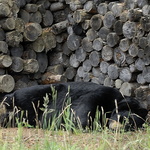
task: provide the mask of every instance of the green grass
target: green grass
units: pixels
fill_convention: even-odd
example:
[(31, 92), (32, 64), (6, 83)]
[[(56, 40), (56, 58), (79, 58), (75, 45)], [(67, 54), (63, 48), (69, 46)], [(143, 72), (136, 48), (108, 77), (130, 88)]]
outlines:
[(21, 127), (16, 128), (0, 129), (0, 149), (3, 150), (10, 150), (8, 149), (15, 150), (68, 150), (120, 150), (150, 150), (150, 127), (146, 127), (144, 130), (140, 130), (135, 132), (113, 132), (107, 129), (107, 128), (104, 130), (100, 132), (92, 131), (94, 132), (84, 133), (80, 131), (82, 130), (78, 130), (74, 133), (67, 131), (60, 130), (56, 131), (45, 130), (41, 129), (36, 129), (26, 128), (19, 126)]

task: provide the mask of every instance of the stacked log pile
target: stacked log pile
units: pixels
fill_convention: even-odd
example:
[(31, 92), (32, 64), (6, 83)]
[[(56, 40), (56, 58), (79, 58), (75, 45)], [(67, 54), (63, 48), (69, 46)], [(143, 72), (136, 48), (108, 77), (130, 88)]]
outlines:
[[(0, 0), (0, 85), (0, 92), (11, 92), (12, 90), (37, 84), (46, 84), (55, 82), (76, 81), (93, 82), (100, 84), (117, 88), (125, 95), (129, 96), (134, 95), (148, 101), (145, 101), (146, 106), (150, 105), (149, 95), (150, 71), (150, 4), (149, 0), (124, 0), (116, 1), (110, 0), (106, 1), (100, 0)], [(145, 97), (145, 92), (142, 91), (147, 91)]]

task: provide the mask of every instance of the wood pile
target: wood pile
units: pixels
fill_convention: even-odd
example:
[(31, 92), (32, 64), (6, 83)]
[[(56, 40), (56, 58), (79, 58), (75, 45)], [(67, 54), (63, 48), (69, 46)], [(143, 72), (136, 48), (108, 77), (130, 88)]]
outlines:
[[(150, 4), (149, 0), (121, 0), (119, 1), (111, 0), (30, 0), (0, 0), (0, 83), (0, 92), (11, 92), (12, 90), (37, 84), (45, 84), (57, 82), (75, 81), (94, 82), (100, 84), (117, 88), (125, 95), (129, 96), (134, 95), (138, 97), (143, 98), (140, 94), (145, 88), (149, 90), (150, 76)], [(146, 96), (143, 100), (147, 100)]]

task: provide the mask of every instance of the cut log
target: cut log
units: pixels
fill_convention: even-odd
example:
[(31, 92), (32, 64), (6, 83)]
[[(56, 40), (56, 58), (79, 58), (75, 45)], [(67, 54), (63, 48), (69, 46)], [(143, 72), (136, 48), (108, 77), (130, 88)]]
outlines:
[(119, 20), (115, 22), (114, 26), (114, 30), (117, 35), (122, 35), (123, 31), (122, 33), (123, 22), (120, 20)]
[(92, 29), (96, 30), (100, 29), (100, 28), (102, 25), (102, 16), (100, 14), (96, 14), (95, 16), (94, 14), (90, 20), (90, 25), (92, 28)]
[(80, 48), (75, 51), (76, 58), (79, 62), (83, 62), (85, 60), (86, 56), (87, 56), (86, 51), (85, 52), (81, 46)]
[(24, 34), (23, 34), (25, 39), (28, 41), (35, 41), (42, 33), (42, 29), (40, 25), (41, 24), (35, 23), (29, 23), (25, 25), (25, 27)]
[(95, 77), (99, 77), (101, 72), (99, 67), (92, 67), (92, 75)]
[(0, 3), (0, 17), (8, 17), (10, 15), (11, 11), (9, 6), (5, 3)]
[(64, 32), (65, 33), (62, 33), (58, 35), (56, 35), (56, 41), (57, 43), (61, 43), (66, 42), (66, 40), (68, 36), (68, 34)]
[(45, 47), (45, 51), (47, 52), (52, 49), (56, 47), (56, 36), (52, 33), (51, 28), (45, 28), (44, 30), (43, 28), (42, 37), (44, 41)]
[(147, 16), (143, 16), (145, 17), (141, 17), (140, 22), (141, 26), (144, 31), (149, 32), (150, 30), (150, 18)]
[(85, 73), (86, 73), (81, 65), (80, 67), (78, 67), (77, 71), (77, 75), (81, 78), (83, 78)]
[(142, 75), (147, 83), (150, 83), (150, 66), (146, 67), (143, 69)]
[(0, 68), (5, 68), (11, 66), (12, 62), (12, 60), (10, 56), (8, 55), (0, 55)]
[(53, 11), (57, 11), (63, 9), (64, 9), (64, 4), (60, 2), (54, 2), (56, 3), (52, 3), (50, 7), (50, 10)]
[(25, 51), (24, 50), (22, 57), (24, 59), (36, 59), (36, 52), (30, 49)]
[(81, 42), (83, 50), (87, 52), (91, 52), (93, 50), (92, 46), (92, 42), (90, 41), (89, 40), (86, 36), (85, 38), (83, 38), (82, 42)]
[(124, 68), (120, 70), (119, 78), (123, 81), (126, 82), (130, 82), (132, 78), (132, 73), (131, 73), (129, 68)]
[(145, 17), (146, 16), (150, 15), (150, 5), (145, 5), (144, 7), (143, 5), (142, 12)]
[(119, 47), (118, 47), (114, 49), (114, 55), (113, 59), (114, 57), (114, 62), (119, 66), (123, 65), (125, 63), (126, 57), (125, 53), (122, 52)]
[(129, 49), (130, 45), (130, 40), (126, 38), (124, 38), (120, 40), (119, 47), (123, 52), (125, 52)]
[(124, 82), (121, 87), (119, 91), (123, 94), (121, 95), (128, 96), (134, 96), (134, 92), (136, 88), (137, 86), (138, 88), (138, 84), (136, 83), (132, 83)]
[(81, 38), (78, 36), (74, 34), (72, 34), (68, 36), (67, 41), (67, 45), (69, 49), (73, 51), (79, 48), (80, 44), (80, 42)]
[(103, 45), (103, 40), (100, 38), (96, 38), (93, 42), (93, 46), (92, 46), (94, 50), (99, 51), (102, 49)]
[(76, 23), (78, 23), (83, 22), (83, 21), (91, 18), (91, 15), (85, 12), (87, 11), (80, 9), (76, 10), (73, 14), (73, 18)]
[(35, 12), (37, 12), (38, 8), (39, 7), (35, 4), (26, 4), (25, 6), (25, 10), (30, 13)]
[(121, 21), (125, 23), (126, 21), (127, 23), (128, 17), (128, 12), (129, 14), (128, 10), (126, 10), (122, 12), (119, 17)]
[(63, 54), (67, 55), (68, 57), (71, 53), (71, 50), (68, 48), (67, 43), (68, 42), (64, 42), (62, 46)]
[(52, 32), (55, 34), (59, 34), (63, 32), (67, 29), (68, 24), (68, 20), (66, 20), (61, 22), (60, 22), (56, 24), (52, 25)]
[(126, 54), (126, 60), (125, 60), (128, 65), (130, 65), (135, 62), (135, 58), (128, 54)]
[(15, 18), (5, 18), (7, 19), (0, 20), (0, 24), (3, 29), (7, 31), (12, 30), (15, 28)]
[(39, 71), (42, 73), (44, 73), (46, 70), (48, 65), (48, 61), (47, 54), (43, 52), (41, 53), (37, 53), (37, 59), (39, 67)]
[(137, 5), (137, 3), (133, 0), (125, 0), (124, 5), (125, 8), (128, 9), (134, 9)]
[(142, 71), (145, 67), (145, 61), (144, 63), (143, 59), (139, 58), (135, 61), (135, 66), (137, 70)]
[(0, 29), (0, 41), (6, 40), (5, 39), (6, 36), (4, 31), (1, 27)]
[(137, 83), (141, 84), (145, 84), (146, 82), (146, 81), (143, 76), (142, 74), (138, 74), (137, 77), (137, 81), (136, 79)]
[(115, 17), (119, 17), (120, 15), (124, 10), (124, 8), (123, 3), (114, 3), (116, 4), (112, 5), (111, 11), (112, 11)]
[(6, 42), (4, 41), (0, 41), (0, 52), (5, 53), (9, 52), (8, 51), (8, 46)]
[(112, 64), (109, 66), (108, 67), (108, 74), (109, 78), (113, 80), (118, 78), (119, 74), (119, 68), (116, 66), (118, 65)]
[(124, 23), (123, 28), (123, 34), (126, 38), (131, 39), (134, 37), (135, 37), (137, 31), (137, 27), (135, 22), (127, 21), (128, 22)]
[(54, 20), (53, 19), (53, 13), (52, 15), (51, 11), (47, 10), (46, 11), (43, 15), (43, 21), (42, 22), (45, 27), (47, 27), (51, 25), (52, 25)]
[(18, 47), (21, 41), (22, 43), (23, 39), (23, 35), (19, 32), (15, 30), (14, 31), (8, 32), (6, 34), (6, 41), (9, 46), (14, 47)]
[(110, 61), (113, 57), (113, 49), (107, 45), (103, 47), (102, 52), (101, 54), (104, 61)]
[(90, 20), (86, 20), (82, 22), (82, 27), (85, 31), (86, 30), (90, 28)]
[(108, 10), (108, 5), (105, 3), (101, 3), (97, 6), (97, 10), (99, 14), (104, 16), (107, 12)]
[(86, 59), (83, 63), (83, 69), (85, 72), (89, 72), (90, 71), (92, 67), (91, 62), (89, 59)]
[(24, 32), (25, 27), (25, 23), (23, 19), (19, 18), (16, 18), (15, 21), (15, 28), (17, 31), (22, 33), (23, 32)]
[(143, 48), (144, 49), (145, 49), (148, 43), (147, 37), (140, 37), (139, 40), (139, 44), (138, 42), (139, 47)]
[(23, 71), (26, 73), (34, 73), (38, 72), (39, 69), (39, 65), (37, 60), (33, 59), (27, 59), (25, 60), (24, 61), (24, 66)]
[(30, 14), (26, 11), (24, 9), (20, 9), (19, 13), (19, 17), (26, 23), (28, 23), (30, 19)]
[(79, 67), (80, 63), (77, 59), (75, 54), (72, 54), (70, 57), (70, 65), (75, 68)]
[(118, 44), (119, 38), (119, 37), (116, 33), (112, 32), (108, 34), (107, 37), (107, 42), (108, 46), (113, 47)]
[(115, 87), (118, 89), (120, 89), (122, 85), (123, 81), (119, 79), (115, 80)]
[(138, 55), (138, 51), (139, 49), (137, 45), (133, 43), (130, 45), (130, 46), (128, 51), (130, 56), (135, 57)]
[(104, 41), (106, 41), (107, 37), (107, 36), (110, 32), (110, 29), (106, 28), (108, 27), (103, 27), (99, 30), (98, 34), (100, 38)]
[(114, 87), (114, 82), (111, 78), (107, 77), (106, 77), (104, 81), (104, 86), (113, 87)]
[(65, 72), (65, 77), (70, 80), (74, 80), (72, 79), (74, 78), (76, 74), (76, 70), (72, 67), (68, 67)]
[(23, 59), (22, 59), (19, 57), (12, 57), (12, 65), (10, 67), (11, 70), (15, 72), (21, 72), (23, 69)]
[(142, 10), (138, 9), (130, 9), (128, 15), (128, 17), (130, 21), (139, 22), (139, 21), (142, 16)]
[(74, 11), (79, 10), (77, 9), (82, 9), (84, 7), (80, 4), (82, 3), (78, 3), (72, 2), (69, 4), (71, 10)]
[(94, 40), (98, 37), (98, 33), (93, 29), (89, 29), (86, 33), (86, 35), (89, 41), (93, 41)]
[(96, 4), (95, 6), (94, 1), (87, 1), (84, 5), (84, 10), (86, 10), (86, 12), (94, 14), (97, 13)]
[(12, 56), (17, 57), (21, 57), (23, 53), (23, 46), (21, 45), (18, 46), (20, 47), (14, 47), (10, 48), (11, 57)]
[(29, 19), (30, 22), (39, 23), (39, 25), (42, 21), (42, 13), (41, 15), (40, 11), (36, 11), (35, 13), (31, 13), (30, 16), (30, 21)]
[(108, 62), (104, 61), (103, 60), (100, 64), (100, 69), (102, 73), (106, 74), (108, 72), (108, 68), (110, 64)]
[(100, 61), (100, 57), (98, 52), (96, 51), (92, 51), (89, 56), (89, 60), (90, 60), (92, 66), (95, 67), (99, 65)]
[(47, 71), (47, 72), (51, 72), (55, 74), (62, 75), (63, 75), (64, 71), (64, 67), (63, 64), (56, 64), (58, 65), (48, 66)]
[(103, 19), (103, 23), (106, 28), (111, 28), (114, 24), (116, 21), (114, 14), (110, 11), (108, 11), (105, 15)]
[(1, 76), (0, 77), (0, 92), (4, 92), (8, 93), (12, 91), (13, 90), (15, 86), (15, 82), (13, 77), (10, 75), (3, 75)]

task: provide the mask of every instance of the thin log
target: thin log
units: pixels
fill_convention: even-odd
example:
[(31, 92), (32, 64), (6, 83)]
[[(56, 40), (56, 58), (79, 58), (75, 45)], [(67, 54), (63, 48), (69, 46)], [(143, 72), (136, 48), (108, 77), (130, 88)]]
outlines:
[(0, 68), (5, 68), (11, 66), (12, 62), (12, 60), (10, 56), (8, 55), (0, 55)]

